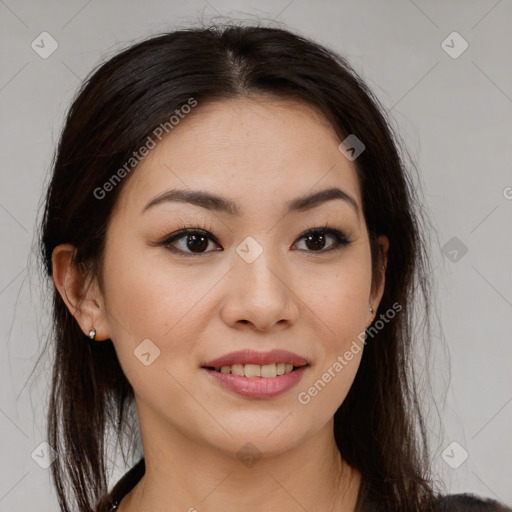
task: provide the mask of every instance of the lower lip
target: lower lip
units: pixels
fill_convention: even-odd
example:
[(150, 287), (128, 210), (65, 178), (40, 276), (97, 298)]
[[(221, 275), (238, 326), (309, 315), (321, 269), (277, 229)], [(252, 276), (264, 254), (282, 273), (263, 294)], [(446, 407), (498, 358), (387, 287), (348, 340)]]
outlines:
[(248, 377), (238, 376), (231, 374), (226, 374), (206, 368), (204, 368), (221, 386), (244, 397), (263, 399), (273, 398), (284, 393), (292, 388), (299, 382), (307, 368), (307, 364), (298, 368), (287, 374), (269, 378), (261, 377)]

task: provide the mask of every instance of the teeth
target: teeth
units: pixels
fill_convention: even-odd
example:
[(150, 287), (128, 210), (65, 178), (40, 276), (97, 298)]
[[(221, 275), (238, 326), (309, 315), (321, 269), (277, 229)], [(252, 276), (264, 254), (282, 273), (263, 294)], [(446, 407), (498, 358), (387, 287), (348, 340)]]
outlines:
[(293, 365), (288, 363), (272, 363), (274, 364), (262, 365), (248, 364), (244, 365), (240, 364), (236, 364), (231, 366), (223, 366), (219, 369), (221, 373), (249, 377), (256, 377), (271, 378), (291, 372), (293, 369)]
[(235, 364), (230, 367), (231, 371), (232, 374), (235, 375), (239, 376), (243, 376), (245, 375), (244, 370), (244, 365), (240, 364)]
[(246, 364), (244, 368), (244, 373), (246, 377), (261, 377), (261, 373), (262, 367), (259, 365), (250, 364)]
[(265, 365), (261, 366), (261, 377), (268, 378), (276, 377), (277, 375), (277, 368), (276, 364), (271, 364), (269, 365)]

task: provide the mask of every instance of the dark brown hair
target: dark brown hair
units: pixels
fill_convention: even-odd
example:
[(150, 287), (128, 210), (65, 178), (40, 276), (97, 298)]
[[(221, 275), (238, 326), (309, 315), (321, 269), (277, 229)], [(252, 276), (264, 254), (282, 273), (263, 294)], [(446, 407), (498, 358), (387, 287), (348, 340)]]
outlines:
[[(297, 99), (317, 108), (332, 125), (342, 141), (352, 133), (365, 144), (365, 150), (354, 162), (362, 193), (363, 212), (370, 238), (374, 279), (380, 262), (376, 237), (384, 233), (390, 240), (385, 290), (375, 318), (401, 304), (401, 311), (368, 340), (355, 381), (334, 418), (335, 438), (342, 457), (361, 472), (365, 488), (384, 510), (408, 511), (427, 510), (433, 494), (429, 474), (427, 442), (411, 360), (411, 351), (416, 335), (413, 319), (413, 305), (421, 303), (424, 328), (428, 328), (429, 303), (428, 262), (418, 199), (396, 137), (377, 98), (344, 58), (331, 50), (282, 28), (234, 25), (187, 29), (156, 36), (127, 48), (99, 67), (86, 81), (71, 105), (55, 156), (51, 181), (48, 187), (40, 240), (42, 260), (47, 276), (52, 276), (52, 250), (62, 242), (75, 245), (74, 263), (87, 275), (100, 277), (106, 230), (119, 194), (129, 175), (100, 200), (94, 194), (132, 155), (154, 130), (192, 97), (201, 105), (207, 102), (261, 93)], [(108, 429), (112, 427), (122, 446), (127, 440), (129, 406), (134, 392), (121, 369), (112, 342), (90, 343), (54, 287), (53, 292), (53, 376), (48, 418), (48, 440), (60, 455), (51, 467), (61, 510), (91, 511), (107, 489), (107, 456)]]
[(472, 494), (455, 494), (447, 496), (441, 498), (437, 504), (436, 512), (511, 512), (512, 509), (501, 504), (495, 500), (487, 498), (482, 499)]

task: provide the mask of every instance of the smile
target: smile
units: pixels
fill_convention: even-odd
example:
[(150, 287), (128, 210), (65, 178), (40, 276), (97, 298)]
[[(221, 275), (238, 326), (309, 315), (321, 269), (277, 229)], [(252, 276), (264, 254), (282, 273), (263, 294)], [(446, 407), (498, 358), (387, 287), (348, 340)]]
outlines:
[(260, 365), (254, 364), (236, 364), (229, 366), (228, 365), (215, 368), (216, 367), (211, 367), (211, 369), (224, 374), (230, 374), (238, 376), (253, 378), (251, 377), (274, 378), (281, 375), (291, 373), (297, 367), (289, 363), (275, 363), (271, 364)]

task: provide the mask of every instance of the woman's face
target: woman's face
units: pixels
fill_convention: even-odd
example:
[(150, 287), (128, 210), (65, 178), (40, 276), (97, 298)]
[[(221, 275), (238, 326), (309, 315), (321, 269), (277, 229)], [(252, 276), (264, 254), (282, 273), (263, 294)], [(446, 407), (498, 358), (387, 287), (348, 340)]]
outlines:
[[(353, 165), (338, 149), (340, 141), (327, 123), (307, 105), (292, 101), (256, 97), (200, 105), (148, 154), (123, 188), (108, 229), (102, 278), (101, 303), (105, 316), (94, 319), (100, 337), (111, 337), (124, 372), (135, 390), (140, 422), (147, 428), (153, 423), (201, 444), (232, 452), (249, 442), (262, 452), (277, 454), (316, 434), (331, 419), (352, 385), (361, 357), (360, 335), (370, 323), (369, 300), (376, 311), (383, 289), (371, 297), (371, 264), (369, 240), (361, 208), (361, 195)], [(249, 377), (218, 372), (203, 366), (233, 352), (248, 351), (265, 354), (275, 350), (288, 351), (308, 365), (283, 376), (251, 378), (255, 388), (247, 385)], [(241, 354), (229, 372), (278, 372), (289, 356), (277, 353), (266, 360)], [(165, 199), (165, 194), (178, 191), (196, 194), (196, 201)], [(344, 194), (309, 201), (303, 199), (329, 189), (340, 189)], [(244, 361), (269, 363), (264, 366), (243, 366)], [(186, 227), (190, 232), (169, 238)], [(316, 392), (310, 388), (321, 379)], [(353, 354), (350, 360), (343, 356), (349, 351)], [(203, 194), (223, 199), (206, 199)]]

